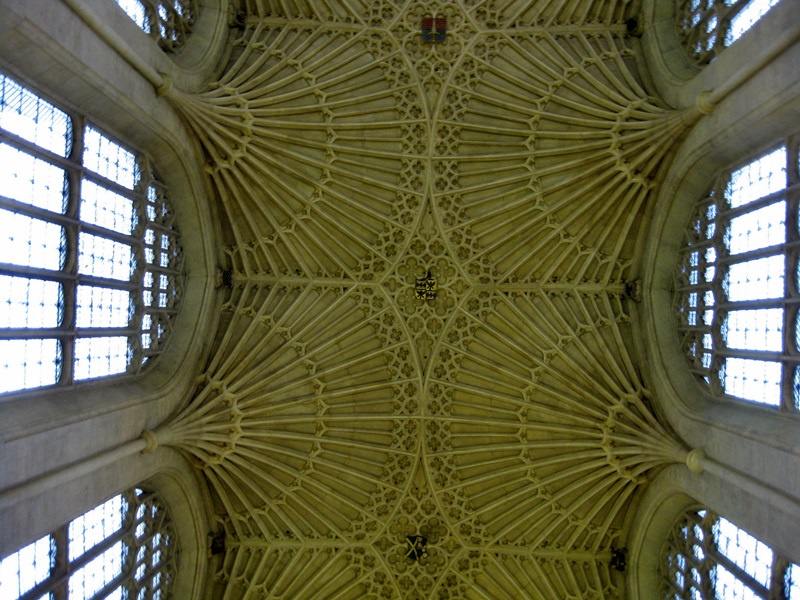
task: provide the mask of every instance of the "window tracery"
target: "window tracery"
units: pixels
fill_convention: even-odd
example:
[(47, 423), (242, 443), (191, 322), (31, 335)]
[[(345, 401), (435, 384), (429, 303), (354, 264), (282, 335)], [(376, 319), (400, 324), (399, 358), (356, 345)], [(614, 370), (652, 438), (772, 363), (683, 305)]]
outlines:
[(165, 599), (170, 597), (179, 548), (167, 510), (154, 492), (135, 487), (110, 499), (48, 535), (41, 538), (0, 561), (0, 578), (4, 600), (25, 600), (43, 597), (69, 599), (119, 598), (124, 599)]
[(162, 50), (169, 53), (175, 52), (182, 48), (194, 30), (201, 6), (199, 0), (116, 0), (118, 4), (141, 29), (152, 37), (157, 40)]
[(155, 178), (149, 158), (114, 141), (81, 116), (67, 113), (8, 77), (0, 74), (0, 219), (4, 226), (0, 242), (0, 303), (0, 393), (123, 373), (136, 373), (163, 349), (178, 309), (181, 290), (182, 256), (174, 216), (167, 199), (167, 189)]
[(771, 8), (780, 0), (678, 0), (676, 7), (676, 24), (681, 45), (687, 56), (698, 66), (703, 66), (709, 63), (723, 50), (732, 44), (748, 30)]
[(800, 566), (787, 560), (767, 545), (726, 519), (705, 508), (694, 507), (681, 514), (673, 527), (662, 552), (661, 567), (661, 597), (668, 600), (757, 599), (773, 599), (800, 600)]
[(679, 337), (692, 372), (709, 386), (714, 395), (728, 395), (797, 412), (800, 408), (800, 326), (797, 307), (800, 297), (798, 290), (800, 231), (798, 227), (798, 139), (794, 137), (737, 168), (727, 171), (718, 177), (709, 194), (697, 203), (685, 234), (674, 282), (674, 309)]

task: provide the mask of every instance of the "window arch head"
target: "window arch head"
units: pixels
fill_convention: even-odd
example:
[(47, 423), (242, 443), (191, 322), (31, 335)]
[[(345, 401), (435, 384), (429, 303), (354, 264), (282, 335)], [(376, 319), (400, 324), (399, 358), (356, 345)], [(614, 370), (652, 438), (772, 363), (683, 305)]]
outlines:
[(777, 598), (792, 600), (800, 600), (800, 567), (781, 556), (767, 545), (726, 519), (705, 508), (696, 506), (682, 513), (675, 522), (662, 551), (660, 565), (660, 585), (662, 598), (671, 600)]
[(798, 321), (800, 229), (798, 215), (797, 139), (793, 138), (718, 176), (708, 195), (697, 202), (685, 234), (674, 279), (674, 312), (679, 336), (691, 370), (716, 395), (727, 395), (796, 412), (800, 407), (800, 325)]
[(5, 600), (29, 599), (47, 597), (70, 599), (118, 598), (135, 599), (168, 599), (171, 595), (179, 549), (168, 511), (154, 492), (135, 487), (110, 499), (48, 535), (30, 544), (0, 561), (0, 579)]
[(0, 221), (4, 225), (0, 245), (3, 255), (0, 269), (0, 373), (0, 392), (73, 382), (113, 374), (138, 372), (163, 349), (178, 309), (182, 284), (182, 256), (174, 215), (168, 203), (166, 188), (155, 177), (150, 159), (117, 142), (80, 115), (70, 114), (0, 73)]
[(723, 50), (732, 44), (748, 30), (771, 8), (780, 0), (676, 0), (676, 25), (681, 46), (687, 56), (695, 65), (700, 66), (708, 64)]
[(166, 52), (175, 52), (182, 48), (194, 30), (199, 15), (200, 7), (200, 0), (117, 0), (117, 3), (142, 30), (158, 41), (160, 47)]

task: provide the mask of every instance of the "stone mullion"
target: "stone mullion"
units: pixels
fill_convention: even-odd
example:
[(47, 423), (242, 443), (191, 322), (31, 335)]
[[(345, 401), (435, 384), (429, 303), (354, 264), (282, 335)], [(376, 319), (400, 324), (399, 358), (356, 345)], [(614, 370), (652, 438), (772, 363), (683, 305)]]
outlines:
[(725, 199), (725, 189), (727, 185), (729, 174), (725, 174), (717, 178), (713, 192), (716, 210), (713, 220), (714, 226), (713, 240), (716, 252), (714, 276), (711, 283), (715, 306), (709, 308), (713, 310), (712, 325), (714, 332), (712, 336), (711, 361), (709, 373), (710, 388), (715, 395), (724, 394), (724, 383), (720, 376), (724, 362), (716, 355), (716, 350), (725, 347), (720, 331), (726, 315), (716, 306), (727, 301), (727, 297), (723, 285), (723, 281), (725, 276), (724, 269), (720, 267), (720, 261), (730, 255), (724, 240), (729, 221), (723, 217), (723, 206), (729, 208)]
[[(66, 245), (62, 270), (71, 281), (62, 283), (64, 311), (61, 324), (61, 330), (72, 332), (76, 331), (78, 260), (79, 251), (81, 186), (83, 175), (82, 162), (86, 119), (78, 115), (71, 115), (72, 123), (73, 141), (69, 158), (72, 165), (67, 171), (68, 186), (65, 216), (74, 224), (64, 227)], [(58, 384), (72, 384), (74, 379), (75, 341), (74, 335), (61, 339), (62, 359), (62, 369)]]
[[(131, 279), (132, 287), (130, 293), (130, 298), (133, 309), (129, 317), (129, 328), (136, 331), (128, 335), (128, 346), (133, 352), (133, 358), (128, 365), (129, 372), (137, 372), (141, 366), (144, 353), (142, 345), (142, 320), (147, 309), (144, 305), (144, 277), (148, 267), (145, 258), (145, 229), (151, 226), (147, 213), (148, 199), (148, 191), (153, 182), (152, 168), (147, 158), (141, 155), (137, 155), (137, 160), (140, 176), (134, 187), (141, 200), (134, 203), (134, 209), (136, 216), (136, 221), (133, 232), (136, 242), (132, 247), (132, 253), (135, 264)], [(154, 276), (154, 288), (158, 277)]]
[(800, 264), (800, 196), (800, 176), (798, 162), (800, 154), (800, 136), (791, 136), (787, 142), (787, 173), (786, 208), (785, 295), (787, 301), (783, 315), (783, 350), (786, 357), (794, 360), (784, 360), (782, 369), (781, 410), (797, 412), (800, 407), (800, 396), (795, 390), (796, 384), (795, 380), (800, 367), (795, 366), (800, 353), (797, 334), (800, 294), (800, 275), (798, 271)]
[(790, 562), (778, 553), (774, 553), (772, 562), (769, 587), (768, 600), (786, 600), (789, 596), (789, 591), (786, 587), (786, 577)]

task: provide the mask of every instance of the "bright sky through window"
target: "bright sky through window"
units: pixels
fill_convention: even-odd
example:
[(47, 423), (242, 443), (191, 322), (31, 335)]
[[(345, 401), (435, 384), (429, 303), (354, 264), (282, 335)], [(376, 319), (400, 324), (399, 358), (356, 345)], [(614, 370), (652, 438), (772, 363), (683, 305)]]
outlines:
[[(0, 224), (0, 249), (5, 257), (0, 265), (0, 300), (4, 308), (0, 321), (0, 393), (137, 371), (162, 348), (178, 306), (181, 254), (164, 187), (153, 178), (148, 159), (116, 142), (90, 124), (74, 130), (72, 117), (8, 77), (0, 75)], [(76, 160), (69, 152), (75, 143), (84, 150)]]
[(166, 52), (174, 52), (180, 49), (194, 30), (195, 23), (199, 14), (200, 4), (199, 0), (115, 0), (118, 4), (137, 26), (157, 40), (161, 48)]
[(154, 598), (168, 599), (173, 578), (177, 547), (168, 514), (154, 494), (137, 488), (116, 496), (72, 521), (65, 527), (32, 543), (0, 561), (0, 599), (7, 600), (37, 598), (61, 598), (68, 600)]
[(727, 47), (737, 40), (757, 22), (771, 8), (777, 4), (779, 0), (752, 0), (731, 20), (730, 27), (727, 33), (725, 43)]
[(146, 33), (150, 33), (150, 24), (144, 4), (139, 0), (116, 0), (118, 4), (135, 23)]
[(710, 597), (706, 592), (711, 591), (715, 598), (721, 600), (763, 600), (767, 598), (781, 598), (785, 600), (800, 600), (800, 587), (796, 579), (800, 571), (797, 565), (783, 560), (775, 560), (773, 549), (726, 519), (705, 510), (689, 510), (678, 519), (665, 546), (662, 561), (662, 597), (674, 600), (696, 600)]
[(703, 66), (710, 62), (726, 48), (735, 42), (775, 5), (780, 0), (755, 0), (734, 2), (733, 0), (677, 0), (676, 17), (676, 25), (681, 45), (686, 55), (698, 66)]
[(797, 348), (786, 346), (794, 336), (785, 335), (797, 325), (787, 322), (788, 284), (786, 246), (800, 239), (800, 233), (787, 227), (788, 211), (798, 209), (788, 200), (787, 191), (799, 183), (790, 180), (789, 162), (799, 158), (790, 156), (786, 145), (765, 153), (720, 177), (708, 197), (700, 200), (687, 230), (687, 240), (676, 275), (676, 305), (679, 329), (687, 357), (695, 373), (711, 386), (712, 391), (795, 411), (800, 404), (800, 387), (791, 398), (785, 398), (784, 380), (794, 381), (800, 373), (796, 362)]

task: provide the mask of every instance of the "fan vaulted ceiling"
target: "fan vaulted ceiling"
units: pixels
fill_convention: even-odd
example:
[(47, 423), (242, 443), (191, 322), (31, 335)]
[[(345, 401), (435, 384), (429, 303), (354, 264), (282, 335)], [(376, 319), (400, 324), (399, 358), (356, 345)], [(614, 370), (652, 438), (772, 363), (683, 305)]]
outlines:
[[(672, 110), (644, 90), (636, 71), (635, 51), (624, 22), (637, 13), (635, 3), (618, 0), (466, 0), (462, 2), (248, 0), (227, 67), (201, 94), (162, 90), (199, 138), (228, 229), (228, 296), (213, 356), (189, 406), (157, 432), (160, 441), (189, 454), (208, 480), (228, 542), (214, 583), (224, 598), (624, 598), (623, 579), (610, 565), (635, 494), (661, 466), (686, 459), (686, 450), (655, 418), (632, 351), (629, 300), (635, 239), (670, 152), (697, 114)], [(446, 18), (445, 41), (426, 43), (420, 30), (424, 17)], [(427, 539), (427, 558), (417, 561), (407, 557), (409, 535)]]

